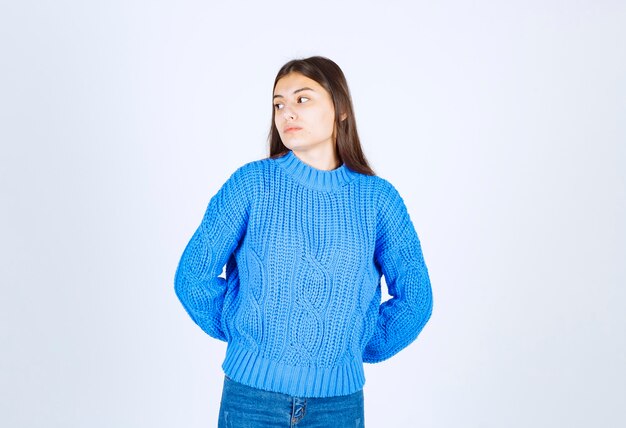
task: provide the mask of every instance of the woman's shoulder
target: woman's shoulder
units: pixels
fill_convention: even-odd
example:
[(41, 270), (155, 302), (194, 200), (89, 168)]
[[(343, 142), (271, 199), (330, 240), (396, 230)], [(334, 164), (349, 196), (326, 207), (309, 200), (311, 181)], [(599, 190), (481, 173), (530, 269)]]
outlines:
[(384, 212), (389, 210), (393, 207), (401, 207), (405, 206), (405, 202), (398, 187), (392, 183), (391, 179), (379, 176), (372, 176), (371, 180), (374, 184), (375, 192), (377, 201), (376, 205), (380, 211)]
[(258, 159), (247, 161), (236, 168), (232, 172), (230, 178), (239, 181), (246, 180), (246, 181), (259, 174), (267, 164), (267, 158), (262, 159)]
[(392, 193), (397, 192), (396, 188), (389, 179), (378, 175), (372, 175), (358, 174), (361, 181), (374, 189), (377, 194), (388, 194)]
[(251, 174), (257, 174), (264, 171), (273, 166), (274, 159), (269, 157), (265, 157), (263, 158), (250, 160), (239, 166), (235, 172), (239, 173), (240, 175)]

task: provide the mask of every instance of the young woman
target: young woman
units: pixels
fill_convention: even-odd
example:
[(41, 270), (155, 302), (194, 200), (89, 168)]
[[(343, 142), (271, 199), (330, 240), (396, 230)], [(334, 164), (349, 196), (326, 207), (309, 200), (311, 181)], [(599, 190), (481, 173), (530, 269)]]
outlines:
[[(343, 72), (332, 60), (317, 56), (288, 62), (279, 71), (274, 82), (269, 157), (239, 166), (211, 199), (201, 222), (184, 251), (175, 276), (175, 292), (189, 315), (208, 335), (228, 343), (222, 367), (225, 373), (219, 419), (219, 427), (364, 427), (363, 388), (365, 381), (362, 363), (377, 363), (393, 356), (414, 341), (430, 317), (432, 309), (432, 291), (418, 236), (400, 194), (389, 181), (375, 175), (365, 159), (357, 132), (350, 93)], [(381, 278), (383, 274), (391, 298), (381, 304)], [(226, 265), (226, 276), (220, 276)]]

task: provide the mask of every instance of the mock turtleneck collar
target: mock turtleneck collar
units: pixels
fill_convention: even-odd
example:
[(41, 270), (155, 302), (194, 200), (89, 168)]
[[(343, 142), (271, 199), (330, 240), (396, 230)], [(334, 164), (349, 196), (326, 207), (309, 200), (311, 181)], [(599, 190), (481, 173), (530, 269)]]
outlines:
[(337, 168), (333, 170), (323, 170), (312, 167), (304, 162), (294, 154), (290, 149), (285, 155), (274, 159), (277, 164), (285, 170), (292, 178), (306, 186), (320, 190), (334, 190), (339, 188), (351, 181), (357, 173), (351, 170), (343, 163)]

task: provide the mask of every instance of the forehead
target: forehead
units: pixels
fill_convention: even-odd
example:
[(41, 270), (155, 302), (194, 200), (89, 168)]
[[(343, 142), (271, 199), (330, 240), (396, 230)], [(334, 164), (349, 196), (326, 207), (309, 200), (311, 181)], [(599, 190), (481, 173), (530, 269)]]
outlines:
[(296, 72), (292, 72), (280, 78), (276, 84), (274, 91), (274, 95), (282, 95), (284, 96), (292, 94), (295, 90), (307, 87), (317, 92), (324, 93), (328, 92), (318, 83), (316, 81)]

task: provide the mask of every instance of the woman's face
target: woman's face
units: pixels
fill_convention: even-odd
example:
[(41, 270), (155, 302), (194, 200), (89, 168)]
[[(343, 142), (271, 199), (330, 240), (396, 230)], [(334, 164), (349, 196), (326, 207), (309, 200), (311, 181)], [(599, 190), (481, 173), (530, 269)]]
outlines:
[(283, 143), (289, 150), (310, 149), (327, 145), (334, 149), (335, 141), (334, 134), (335, 111), (330, 94), (320, 85), (315, 81), (299, 73), (293, 72), (279, 79), (275, 87), (273, 100), (275, 117), (274, 122)]

